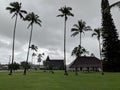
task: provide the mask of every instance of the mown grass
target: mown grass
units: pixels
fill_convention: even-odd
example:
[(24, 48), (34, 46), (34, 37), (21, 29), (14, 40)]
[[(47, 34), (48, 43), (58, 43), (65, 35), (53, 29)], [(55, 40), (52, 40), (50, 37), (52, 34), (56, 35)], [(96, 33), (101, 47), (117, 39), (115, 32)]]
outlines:
[(29, 71), (25, 77), (22, 72), (16, 72), (11, 76), (8, 75), (8, 72), (0, 72), (0, 90), (120, 90), (120, 73), (105, 73), (105, 75), (101, 75), (100, 73), (81, 73), (80, 72), (78, 76), (74, 76), (76, 75), (72, 72), (69, 72), (69, 75), (67, 76), (62, 75), (64, 74), (63, 71), (55, 71), (55, 73), (53, 74), (47, 71), (48, 72), (39, 71), (40, 70), (36, 71)]

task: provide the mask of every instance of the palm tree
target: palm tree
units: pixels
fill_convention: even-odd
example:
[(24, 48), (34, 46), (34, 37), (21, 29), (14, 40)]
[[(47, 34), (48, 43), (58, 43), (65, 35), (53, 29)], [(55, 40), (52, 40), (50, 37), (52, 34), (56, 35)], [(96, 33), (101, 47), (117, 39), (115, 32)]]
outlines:
[(30, 47), (33, 52), (32, 55), (32, 65), (33, 63), (33, 57), (37, 56), (36, 55), (36, 53), (34, 51), (38, 52), (37, 51), (38, 47), (33, 44), (30, 46)]
[(74, 16), (70, 11), (73, 9), (71, 7), (67, 7), (65, 6), (61, 8), (58, 10), (62, 13), (61, 14), (56, 16), (59, 17), (64, 17), (64, 65), (65, 71), (64, 75), (68, 75), (66, 68), (66, 22), (68, 18), (68, 16)]
[[(40, 66), (40, 63), (43, 57), (44, 53), (41, 54), (40, 52), (37, 57), (38, 57), (38, 60)], [(39, 66), (39, 68), (40, 68), (40, 67)]]
[(37, 52), (38, 47), (33, 44), (28, 48), (32, 48), (30, 49)]
[[(14, 48), (15, 40), (16, 28), (18, 16), (20, 16), (20, 18), (23, 18), (23, 14), (27, 14), (28, 13), (24, 10), (21, 10), (21, 3), (16, 2), (12, 2), (11, 4), (10, 2), (10, 7), (8, 7), (5, 9), (10, 11), (10, 14), (13, 14), (12, 18), (16, 17), (15, 18), (15, 21), (13, 35), (13, 39), (12, 52), (12, 65), (14, 61)], [(12, 69), (11, 67), (9, 75), (12, 75), (12, 71), (13, 67)]]
[[(76, 46), (73, 50), (71, 54), (71, 56), (76, 56), (76, 58), (81, 57), (82, 53), (84, 55), (89, 54), (89, 50), (88, 52), (83, 46), (82, 48), (79, 44), (77, 48)], [(75, 67), (75, 75), (78, 75), (77, 71), (77, 67)]]
[[(28, 25), (28, 29), (31, 25), (31, 29), (29, 42), (27, 55), (26, 64), (28, 61), (30, 48), (32, 37), (33, 28), (33, 24), (39, 24), (37, 25), (41, 26), (41, 20), (40, 20), (38, 15), (37, 15), (32, 12), (28, 14), (27, 14), (25, 18), (24, 19), (25, 21), (29, 21), (31, 23)], [(24, 75), (26, 75), (26, 67), (24, 70)]]
[(91, 29), (91, 27), (90, 26), (86, 26), (86, 22), (81, 20), (80, 21), (79, 19), (78, 24), (74, 24), (73, 26), (75, 27), (71, 29), (71, 33), (72, 32), (74, 33), (70, 36), (76, 37), (75, 36), (79, 34), (80, 38), (80, 44), (79, 44), (81, 47), (81, 36), (83, 32), (84, 34), (84, 31), (90, 31)]
[(102, 59), (101, 48), (100, 37), (101, 39), (101, 32), (102, 28), (96, 28), (98, 29), (94, 29), (94, 31), (92, 35), (93, 38), (93, 36), (97, 36), (97, 37), (99, 44), (99, 50), (101, 62), (102, 76), (104, 74), (103, 69)]

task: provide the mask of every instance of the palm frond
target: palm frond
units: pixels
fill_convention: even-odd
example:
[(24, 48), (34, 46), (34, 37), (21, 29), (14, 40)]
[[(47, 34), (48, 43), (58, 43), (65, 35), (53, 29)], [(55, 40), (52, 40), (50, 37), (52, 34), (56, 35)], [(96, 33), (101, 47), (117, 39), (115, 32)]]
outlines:
[(20, 18), (23, 18), (23, 16), (20, 12), (19, 14)]
[(79, 32), (74, 32), (71, 36), (75, 37), (75, 36), (79, 34)]
[(20, 10), (21, 13), (27, 14), (27, 11), (23, 10)]
[(6, 10), (10, 10), (14, 8), (8, 7), (6, 7)]
[(75, 28), (72, 28), (71, 31), (72, 32), (77, 31), (75, 32), (79, 32), (79, 29)]
[(66, 15), (74, 17), (73, 16), (75, 15), (70, 12)]
[(92, 30), (90, 26), (87, 26), (83, 28), (85, 32), (86, 31), (91, 31)]
[(94, 32), (92, 35), (93, 38), (93, 36), (97, 36), (96, 32), (95, 34)]
[(28, 28), (33, 24), (30, 23), (27, 28)]
[(38, 20), (36, 21), (41, 23), (42, 21), (40, 19), (36, 19)]
[(56, 16), (58, 17), (63, 17), (65, 15), (61, 14), (59, 15)]
[(17, 14), (15, 12), (11, 18), (14, 18)]
[(81, 28), (76, 24), (72, 25), (78, 29)]
[(41, 27), (42, 26), (40, 22), (36, 22), (36, 24), (37, 24)]

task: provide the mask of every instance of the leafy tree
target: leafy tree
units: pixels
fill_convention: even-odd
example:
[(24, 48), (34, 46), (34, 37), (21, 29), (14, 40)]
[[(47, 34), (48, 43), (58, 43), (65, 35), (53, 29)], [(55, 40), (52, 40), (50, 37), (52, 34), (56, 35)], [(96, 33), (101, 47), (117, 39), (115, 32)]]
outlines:
[(78, 24), (74, 24), (73, 26), (75, 27), (71, 29), (71, 33), (72, 32), (74, 33), (70, 36), (76, 37), (75, 36), (79, 34), (80, 38), (80, 44), (79, 44), (81, 47), (81, 34), (85, 32), (86, 31), (90, 31), (91, 29), (91, 27), (90, 26), (86, 26), (86, 22), (81, 20), (80, 21), (79, 19)]
[(98, 29), (94, 29), (94, 31), (92, 35), (92, 37), (95, 36), (97, 37), (99, 44), (99, 50), (101, 63), (102, 75), (104, 74), (103, 71), (102, 56), (101, 51), (101, 45), (100, 41), (102, 28), (96, 28)]
[(58, 10), (62, 13), (57, 16), (58, 17), (64, 17), (64, 63), (65, 71), (64, 75), (68, 75), (66, 68), (66, 22), (68, 18), (68, 16), (74, 16), (71, 12), (72, 8), (71, 7), (67, 7), (65, 6), (61, 8)]
[(84, 47), (82, 47), (79, 45), (73, 49), (71, 54), (72, 56), (76, 56), (76, 58), (82, 56), (80, 55), (84, 55), (89, 54), (89, 50), (88, 52)]
[(9, 64), (8, 67), (8, 68), (10, 71), (12, 67), (13, 70), (17, 70), (20, 69), (20, 65), (18, 63), (14, 62), (13, 64)]
[[(30, 36), (29, 43), (27, 55), (26, 64), (28, 61), (28, 60), (30, 48), (32, 38), (33, 26), (35, 24), (39, 24), (37, 25), (41, 26), (41, 20), (40, 20), (38, 15), (37, 15), (32, 12), (28, 14), (27, 14), (25, 18), (24, 19), (25, 21), (29, 21), (31, 23), (28, 25), (28, 29), (31, 25), (31, 29)], [(26, 75), (26, 67), (24, 70), (24, 75)]]
[[(15, 22), (13, 34), (13, 39), (12, 52), (12, 65), (14, 61), (14, 50), (15, 40), (16, 28), (18, 16), (20, 16), (21, 20), (23, 18), (23, 14), (24, 14), (28, 13), (24, 10), (21, 10), (21, 4), (23, 3), (16, 2), (12, 2), (11, 4), (10, 2), (10, 7), (8, 7), (5, 9), (10, 11), (10, 14), (13, 14), (12, 18), (16, 17), (15, 18)], [(9, 75), (12, 75), (12, 69), (11, 67)]]
[(26, 68), (27, 70), (30, 69), (31, 65), (30, 63), (24, 61), (22, 62), (21, 63), (22, 68)]
[[(89, 54), (89, 51), (88, 51), (84, 48), (79, 45), (77, 46), (79, 47), (75, 47), (72, 52), (71, 55), (74, 56), (75, 54), (76, 58), (81, 57), (82, 53), (84, 55)], [(78, 75), (77, 71), (78, 71), (76, 66), (75, 69), (75, 75)]]
[(119, 68), (120, 64), (120, 55), (119, 50), (120, 52), (119, 47), (118, 35), (117, 30), (114, 24), (110, 10), (109, 9), (107, 13), (104, 12), (106, 8), (110, 6), (108, 0), (102, 0), (101, 6), (102, 10), (102, 29), (103, 27), (102, 31), (103, 45), (102, 51), (104, 59), (104, 61), (103, 66), (105, 71), (120, 71), (120, 66)]

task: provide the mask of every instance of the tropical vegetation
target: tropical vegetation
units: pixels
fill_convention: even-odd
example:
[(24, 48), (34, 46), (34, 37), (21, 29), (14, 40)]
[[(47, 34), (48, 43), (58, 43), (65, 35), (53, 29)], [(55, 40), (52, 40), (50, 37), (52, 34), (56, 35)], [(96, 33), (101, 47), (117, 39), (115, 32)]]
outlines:
[(105, 9), (106, 11), (106, 9), (109, 5), (110, 7), (109, 2), (108, 0), (102, 0), (101, 4), (102, 14), (102, 29), (103, 27), (102, 32), (102, 37), (103, 41), (102, 39), (103, 45), (102, 49), (103, 61), (104, 59), (103, 63), (104, 62), (103, 64), (104, 68), (102, 68), (106, 71), (114, 71), (112, 72), (116, 71), (120, 71), (120, 66), (119, 68), (120, 64), (120, 54), (119, 41), (118, 36), (119, 38), (117, 30), (114, 24), (114, 22), (110, 11), (109, 9), (107, 13), (104, 12)]

